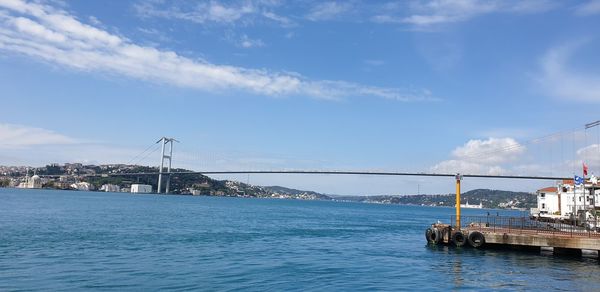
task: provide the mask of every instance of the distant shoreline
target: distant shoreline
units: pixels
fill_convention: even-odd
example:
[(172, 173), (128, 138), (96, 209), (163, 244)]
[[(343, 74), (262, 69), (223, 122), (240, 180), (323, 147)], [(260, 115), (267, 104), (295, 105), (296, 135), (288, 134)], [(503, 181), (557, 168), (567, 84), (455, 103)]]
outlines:
[[(410, 204), (383, 202), (352, 200), (340, 200), (333, 197), (330, 199), (305, 199), (299, 198), (261, 197), (239, 196), (233, 196), (223, 195), (219, 196), (215, 195), (201, 195), (181, 194), (173, 193), (169, 194), (145, 193), (117, 192), (108, 192), (96, 190), (91, 190), (87, 191), (72, 189), (42, 188), (38, 188), (34, 189), (30, 188), (0, 187), (0, 189), (10, 189), (22, 191), (61, 191), (77, 193), (99, 193), (97, 194), (106, 193), (112, 194), (137, 195), (148, 195), (171, 196), (200, 197), (229, 198), (254, 199), (290, 200), (291, 201), (320, 201), (329, 202), (354, 203), (380, 205), (395, 205), (400, 206), (423, 207), (445, 208), (450, 209), (455, 209), (451, 206), (438, 206), (432, 205)], [(463, 210), (487, 210), (518, 211), (523, 212), (528, 210), (513, 209), (509, 208), (490, 208), (486, 207), (482, 208), (463, 208)], [(346, 197), (353, 197), (358, 198), (369, 197), (367, 196), (343, 196)], [(435, 197), (439, 195), (431, 195)]]

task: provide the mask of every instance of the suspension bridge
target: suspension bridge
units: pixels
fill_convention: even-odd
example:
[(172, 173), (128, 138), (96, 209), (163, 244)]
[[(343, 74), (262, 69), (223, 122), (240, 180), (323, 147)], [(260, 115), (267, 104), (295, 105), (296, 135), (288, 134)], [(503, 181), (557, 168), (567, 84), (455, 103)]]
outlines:
[[(456, 173), (418, 172), (374, 171), (319, 170), (253, 170), (249, 169), (231, 170), (176, 171), (172, 171), (173, 143), (180, 142), (173, 138), (163, 137), (137, 156), (146, 158), (160, 148), (160, 164), (158, 171), (114, 173), (96, 175), (92, 174), (86, 176), (136, 176), (157, 177), (157, 193), (162, 193), (164, 177), (166, 177), (164, 192), (169, 194), (170, 181), (172, 176), (197, 174), (204, 175), (230, 175), (249, 174), (308, 175), (341, 175), (377, 176), (398, 177), (403, 176), (453, 178), (456, 184), (456, 226), (460, 226), (460, 207), (461, 181), (465, 178), (498, 179), (535, 180), (572, 180), (574, 176), (556, 175), (525, 175), (503, 174), (473, 174), (456, 172)], [(543, 141), (550, 141), (557, 144), (560, 139), (561, 157), (565, 143), (561, 137), (572, 135), (574, 141), (578, 135), (584, 134), (584, 146), (588, 147), (588, 129), (600, 126), (600, 120), (585, 125), (583, 129), (574, 129), (570, 131), (551, 134), (527, 141), (521, 144), (509, 145), (500, 149), (471, 154), (470, 159), (482, 158), (501, 152), (513, 151), (519, 148), (539, 144)], [(598, 151), (594, 160), (600, 159), (600, 131), (598, 131), (597, 144), (593, 145)], [(160, 146), (153, 151), (148, 151), (156, 145)], [(575, 151), (575, 143), (573, 142), (573, 151)], [(549, 152), (553, 152), (551, 147)]]
[[(382, 171), (342, 170), (306, 170), (298, 169), (272, 170), (248, 169), (226, 170), (180, 171), (172, 171), (173, 143), (180, 142), (173, 138), (162, 137), (128, 162), (129, 164), (142, 161), (160, 149), (160, 165), (157, 171), (102, 174), (102, 176), (153, 176), (158, 178), (157, 194), (162, 192), (163, 177), (166, 177), (166, 192), (168, 192), (170, 177), (174, 175), (187, 175), (191, 174), (214, 175), (259, 174), (281, 174), (310, 175), (350, 175), (373, 176), (399, 176), (432, 177), (472, 178), (505, 179), (544, 180), (554, 180), (573, 179), (573, 176), (547, 174), (541, 175), (505, 174), (498, 173), (490, 174), (455, 173), (444, 173), (427, 171), (423, 172)], [(564, 151), (566, 147), (564, 137), (572, 136), (573, 145), (569, 152), (577, 152), (583, 150), (576, 150), (575, 140), (584, 137), (584, 149), (591, 147), (597, 148), (598, 153), (591, 153), (594, 157), (582, 157), (591, 161), (600, 160), (600, 126), (600, 120), (586, 124), (583, 129), (577, 128), (562, 132), (555, 133), (497, 149), (470, 154), (467, 158), (473, 160), (484, 159), (488, 156), (504, 152), (508, 152), (534, 145), (542, 145), (545, 141), (560, 145), (560, 151), (555, 151), (550, 147), (550, 154), (551, 164), (556, 164), (553, 156), (560, 152), (560, 161), (564, 160)], [(588, 130), (594, 127), (598, 128), (597, 143), (588, 145)], [(540, 152), (539, 147), (532, 152)]]

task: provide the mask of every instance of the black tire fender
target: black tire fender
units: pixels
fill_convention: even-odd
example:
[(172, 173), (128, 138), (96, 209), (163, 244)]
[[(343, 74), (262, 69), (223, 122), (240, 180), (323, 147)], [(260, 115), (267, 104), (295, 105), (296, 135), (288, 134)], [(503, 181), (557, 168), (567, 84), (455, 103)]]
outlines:
[(468, 236), (468, 242), (472, 247), (477, 248), (482, 247), (485, 243), (485, 237), (482, 233), (477, 231), (472, 231), (474, 232), (470, 232)]
[(456, 231), (452, 236), (452, 242), (455, 246), (460, 247), (464, 246), (467, 241), (467, 239), (463, 233), (459, 231)]
[(426, 231), (426, 236), (428, 243), (438, 244), (440, 243), (442, 238), (441, 233), (437, 228), (428, 228)]
[(431, 243), (432, 242), (432, 238), (431, 235), (433, 231), (432, 228), (427, 228), (425, 234), (426, 239), (428, 243)]

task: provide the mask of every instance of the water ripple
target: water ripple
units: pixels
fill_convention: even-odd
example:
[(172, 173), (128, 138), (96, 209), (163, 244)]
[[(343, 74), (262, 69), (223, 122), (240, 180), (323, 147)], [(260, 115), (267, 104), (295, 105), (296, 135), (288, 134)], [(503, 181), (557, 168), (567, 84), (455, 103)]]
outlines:
[(508, 251), (461, 249), (425, 245), (423, 230), (429, 224), (440, 219), (447, 221), (453, 209), (346, 203), (199, 197), (163, 196), (0, 189), (0, 290), (28, 291), (33, 290), (159, 290), (192, 291), (203, 290), (298, 291), (347, 290), (360, 291), (435, 290), (557, 290), (600, 291), (600, 268), (594, 259), (575, 260), (545, 255)]

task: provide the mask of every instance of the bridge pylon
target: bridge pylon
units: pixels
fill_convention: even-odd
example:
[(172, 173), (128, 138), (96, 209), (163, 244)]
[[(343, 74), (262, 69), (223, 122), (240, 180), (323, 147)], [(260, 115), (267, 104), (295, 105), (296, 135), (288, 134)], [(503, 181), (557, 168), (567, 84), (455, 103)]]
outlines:
[[(165, 160), (168, 160), (167, 170), (166, 175), (167, 173), (167, 179), (165, 193), (167, 194), (169, 193), (171, 174), (172, 157), (173, 151), (173, 142), (180, 142), (173, 138), (163, 137), (155, 143), (161, 143), (161, 160), (160, 164), (158, 180), (157, 189), (157, 194), (160, 194), (162, 189), (162, 178), (164, 171), (165, 164)], [(168, 143), (168, 150), (169, 154), (165, 156), (165, 147)]]

